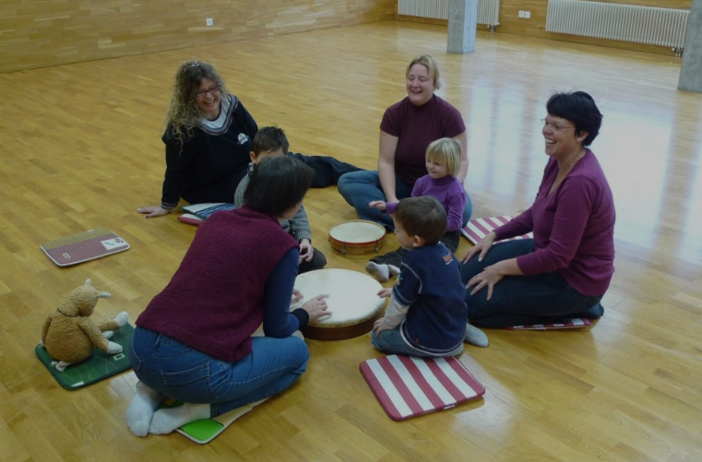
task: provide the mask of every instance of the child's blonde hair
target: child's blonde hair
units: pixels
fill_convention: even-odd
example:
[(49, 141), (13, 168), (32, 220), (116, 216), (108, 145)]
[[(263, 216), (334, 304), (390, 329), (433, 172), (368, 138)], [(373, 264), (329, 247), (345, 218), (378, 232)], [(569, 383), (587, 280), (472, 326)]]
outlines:
[(425, 158), (428, 161), (437, 161), (447, 166), (448, 175), (455, 176), (460, 172), (461, 158), (461, 145), (457, 140), (449, 138), (441, 138), (431, 143), (427, 148)]

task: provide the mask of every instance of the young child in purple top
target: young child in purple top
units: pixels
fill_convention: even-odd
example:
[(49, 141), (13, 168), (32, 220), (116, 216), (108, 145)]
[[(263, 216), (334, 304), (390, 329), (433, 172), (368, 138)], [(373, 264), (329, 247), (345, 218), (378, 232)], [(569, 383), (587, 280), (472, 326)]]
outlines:
[[(559, 323), (571, 318), (598, 318), (605, 312), (600, 301), (608, 288), (614, 271), (614, 239), (615, 209), (612, 194), (603, 171), (593, 152), (587, 148), (597, 136), (601, 125), (602, 115), (590, 95), (581, 91), (555, 94), (546, 103), (547, 114), (542, 131), (545, 142), (545, 153), (550, 156), (534, 204), (511, 221), (490, 233), (468, 252), (463, 260), (466, 264), (461, 268), (463, 282), (467, 284), (466, 300), (471, 322), (488, 327), (501, 327), (529, 324)], [(493, 246), (495, 241), (523, 234), (532, 230), (535, 238), (500, 243)]]
[[(451, 252), (455, 252), (458, 248), (465, 204), (467, 195), (463, 186), (457, 177), (461, 163), (461, 147), (458, 141), (450, 138), (442, 138), (431, 143), (428, 147), (425, 154), (425, 165), (428, 173), (416, 181), (411, 194), (411, 197), (430, 196), (438, 200), (446, 212), (447, 218), (447, 225), (441, 240)], [(398, 275), (403, 256), (408, 251), (401, 247), (396, 250), (371, 259), (365, 267), (368, 272), (382, 282), (387, 281), (391, 275)], [(377, 208), (388, 214), (393, 214), (397, 206), (397, 202), (373, 201), (368, 206)]]

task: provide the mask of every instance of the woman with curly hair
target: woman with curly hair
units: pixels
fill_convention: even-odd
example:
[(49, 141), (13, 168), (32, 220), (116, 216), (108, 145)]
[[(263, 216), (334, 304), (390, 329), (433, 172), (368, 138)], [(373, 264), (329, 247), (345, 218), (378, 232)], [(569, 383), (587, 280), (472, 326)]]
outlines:
[[(173, 92), (167, 112), (167, 127), (162, 139), (166, 147), (166, 169), (160, 206), (141, 207), (137, 210), (148, 218), (165, 215), (177, 207), (181, 197), (190, 203), (223, 202), (232, 203), (237, 186), (247, 171), (252, 149), (252, 141), (258, 130), (256, 122), (239, 99), (228, 91), (224, 82), (211, 64), (198, 61), (188, 61), (181, 64), (176, 73)], [(312, 187), (323, 187), (336, 183), (341, 174), (359, 170), (356, 166), (341, 162), (331, 157), (290, 154), (311, 167), (315, 173)]]

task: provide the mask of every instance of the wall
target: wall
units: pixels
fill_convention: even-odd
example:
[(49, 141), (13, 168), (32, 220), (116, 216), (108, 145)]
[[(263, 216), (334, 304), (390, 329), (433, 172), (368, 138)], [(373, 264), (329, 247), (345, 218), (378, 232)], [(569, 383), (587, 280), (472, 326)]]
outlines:
[[(503, 33), (591, 44), (671, 55), (672, 51), (666, 47), (662, 47), (622, 42), (546, 32), (545, 27), (548, 0), (500, 0), (500, 25), (497, 29), (497, 33)], [(650, 6), (666, 8), (690, 9), (692, 0), (597, 0), (601, 2)], [(518, 18), (518, 12), (520, 11), (531, 11), (531, 19)], [(412, 18), (396, 15), (396, 19), (408, 20), (416, 22), (425, 22), (420, 18)], [(428, 23), (436, 24), (437, 20), (427, 20)], [(439, 23), (447, 24), (445, 20)]]
[[(117, 0), (3, 0), (0, 9), (0, 73), (25, 69), (101, 59), (254, 38), (379, 21), (393, 18), (397, 0)], [(206, 27), (206, 18), (214, 18), (214, 27)]]

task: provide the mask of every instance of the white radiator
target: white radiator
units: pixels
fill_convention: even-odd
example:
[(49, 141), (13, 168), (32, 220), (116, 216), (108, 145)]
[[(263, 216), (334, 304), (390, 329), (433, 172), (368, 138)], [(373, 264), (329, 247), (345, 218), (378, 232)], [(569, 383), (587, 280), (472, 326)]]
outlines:
[[(398, 0), (398, 14), (408, 16), (413, 16), (448, 20), (449, 0)], [(499, 0), (478, 0), (478, 14), (477, 23), (494, 27), (499, 25)]]
[(684, 10), (606, 3), (578, 0), (548, 0), (546, 31), (575, 35), (681, 48), (684, 46), (689, 10)]

